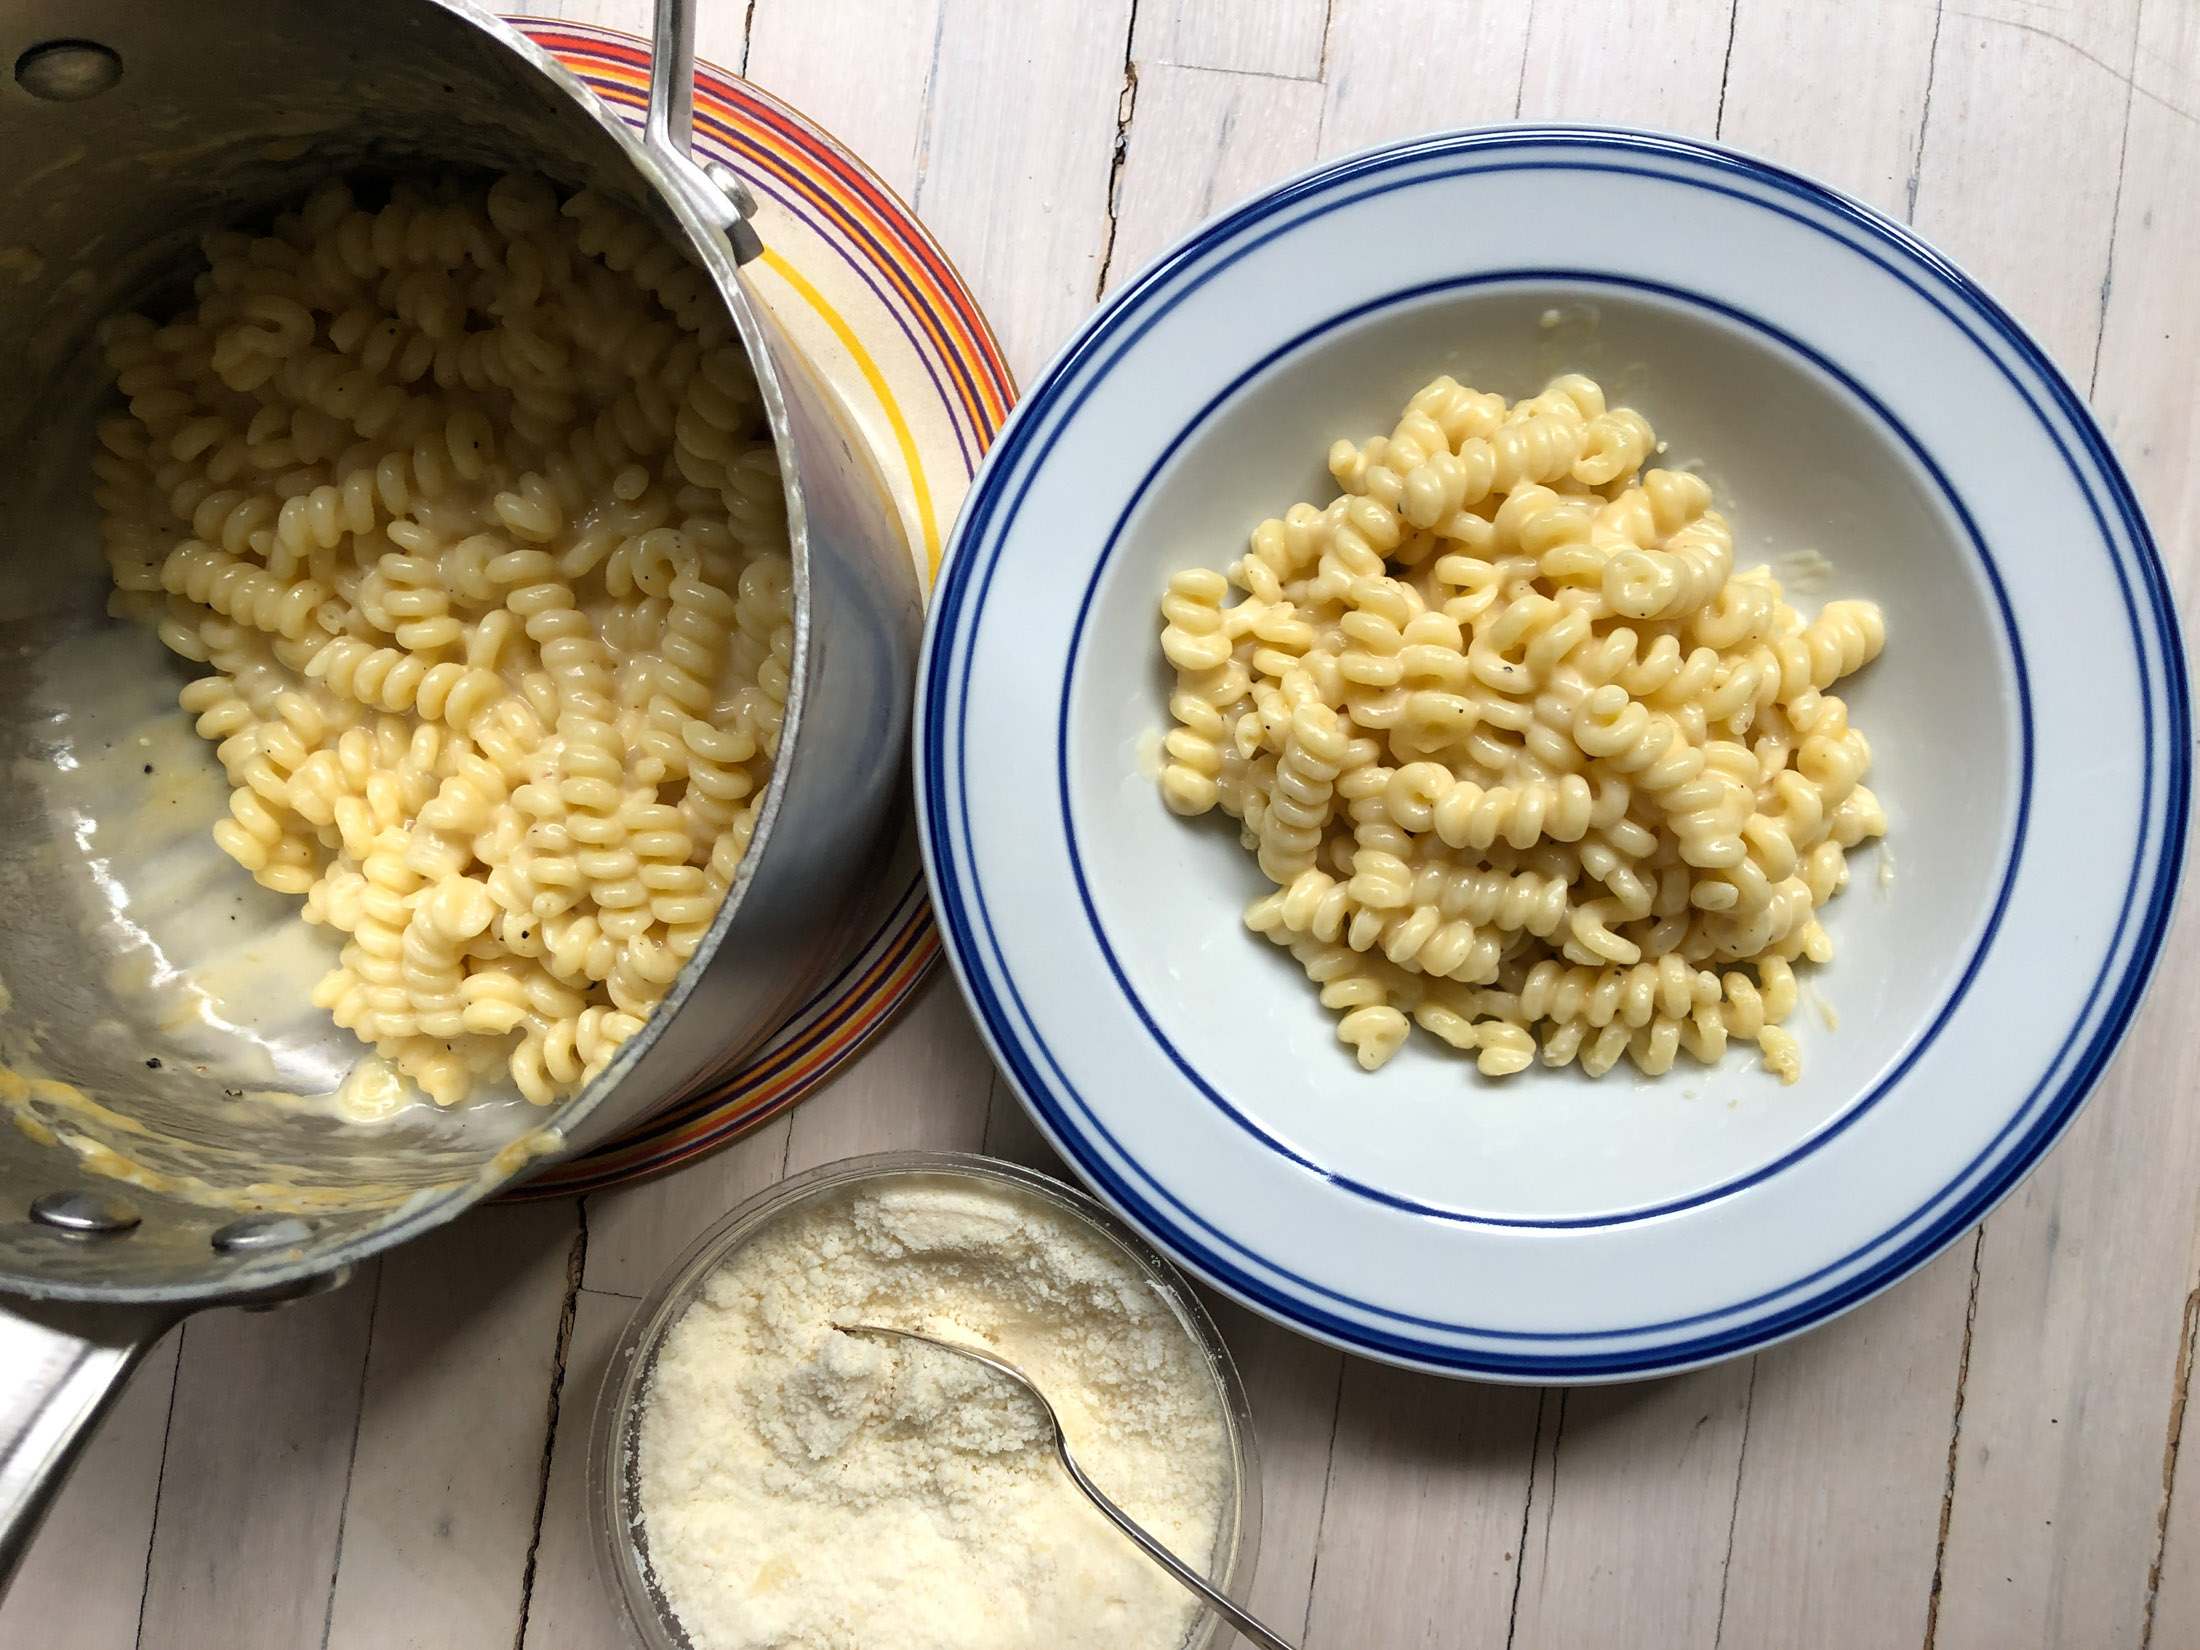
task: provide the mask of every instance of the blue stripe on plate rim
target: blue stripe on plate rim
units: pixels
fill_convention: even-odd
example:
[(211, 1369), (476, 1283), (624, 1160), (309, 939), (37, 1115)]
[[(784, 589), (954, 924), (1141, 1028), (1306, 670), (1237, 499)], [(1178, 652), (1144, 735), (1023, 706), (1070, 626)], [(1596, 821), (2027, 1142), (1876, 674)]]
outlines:
[[(1892, 1284), (1975, 1223), (2019, 1181), (2069, 1124), (2126, 1030), (2164, 938), (2183, 864), (2189, 797), (2190, 688), (2166, 579), (2130, 485), (2090, 413), (2027, 333), (1970, 278), (1903, 226), (1812, 181), (1750, 157), (1687, 139), (1595, 128), (1517, 127), (1437, 135), (1350, 156), (1283, 183), (1193, 234), (1101, 309), (1041, 375), (988, 456), (960, 519), (919, 668), (919, 829), (951, 963), (976, 1008), (984, 1035), (1048, 1136), (1096, 1190), (1188, 1266), (1256, 1307), (1347, 1349), (1438, 1371), (1513, 1379), (1606, 1379), (1670, 1370), (1732, 1354), (1800, 1331)], [(1612, 1330), (1527, 1333), (1440, 1322), (1372, 1306), (1294, 1276), (1299, 1294), (1279, 1289), (1218, 1252), (1228, 1249), (1273, 1275), (1290, 1276), (1221, 1232), (1141, 1171), (1142, 1193), (1083, 1138), (1085, 1130), (1114, 1145), (1045, 1046), (1005, 972), (999, 982), (1018, 1009), (1012, 1017), (986, 972), (984, 952), (1000, 955), (982, 899), (968, 901), (953, 864), (957, 788), (946, 767), (948, 711), (962, 617), (988, 584), (1000, 541), (987, 542), (1012, 471), (1028, 452), (1069, 383), (1156, 293), (1252, 225), (1355, 180), (1451, 159), (1450, 173), (1527, 169), (1583, 169), (1644, 175), (1728, 195), (1828, 236), (1906, 284), (1993, 361), (2062, 453), (2109, 547), (2136, 646), (2147, 748), (2156, 756), (2142, 776), (2141, 829), (2130, 886), (2152, 871), (2141, 910), (2128, 900), (2107, 955), (2112, 959), (2048, 1072), (1999, 1135), (1933, 1198), (1868, 1243), (1781, 1288), (1684, 1319)], [(1599, 1352), (1496, 1352), (1488, 1343), (1642, 1342)], [(2033, 389), (2042, 390), (2094, 467), (2090, 476)], [(1339, 197), (1276, 227), (1260, 241), (1345, 202)], [(1326, 1297), (1362, 1316), (1343, 1319), (1307, 1297)], [(2107, 988), (2109, 997), (2082, 1049), (2075, 1045)], [(982, 947), (969, 919), (973, 903), (989, 942)], [(1030, 1057), (1035, 1053), (1054, 1073), (1051, 1085)], [(2134, 575), (2148, 611), (2142, 618), (2133, 591)], [(1058, 1094), (1084, 1117), (1080, 1131)]]
[[(1123, 996), (1180, 1073), (1223, 1114), (1262, 1145), (1353, 1196), (1455, 1224), (1528, 1229), (1587, 1229), (1638, 1223), (1708, 1203), (1772, 1177), (1846, 1129), (1911, 1069), (1965, 997), (2002, 922), (2029, 825), (2035, 744), (2029, 674), (2000, 572), (1968, 511), (1931, 456), (1903, 423), (1855, 379), (1818, 351), (1757, 315), (1669, 284), (1578, 269), (1520, 268), (1428, 282), (1384, 294), (1305, 329), (1244, 370), (1193, 415), (1153, 462), (1115, 521), (1088, 581), (1064, 666), (1057, 741), (1056, 788), (1069, 855), (1085, 917)], [(1174, 453), (1216, 410), (1269, 368), (1323, 334), (1369, 315), (1436, 293), (1466, 288), (1561, 283), (1638, 291), (1713, 313), (1765, 335), (1835, 379), (1896, 434), (1935, 484), (1976, 551), (1992, 589), (2016, 674), (2020, 754), (2016, 821), (1987, 924), (1937, 1015), (1869, 1092), (1790, 1151), (1763, 1166), (1684, 1198), (1591, 1216), (1562, 1218), (1499, 1217), (1431, 1204), (1391, 1193), (1326, 1168), (1246, 1114), (1210, 1085), (1169, 1039), (1124, 971), (1091, 896), (1070, 804), (1068, 760), (1070, 693), (1092, 600), (1130, 518)], [(1070, 398), (1064, 412), (1072, 414), (1099, 380), (1096, 376)], [(1168, 305), (1131, 332), (1125, 350), (1168, 310)], [(1224, 268), (1267, 238), (1263, 235), (1213, 266)], [(1034, 471), (1028, 470), (1009, 507), (1013, 517)], [(1385, 185), (1383, 190), (1415, 186), (1426, 174)], [(1339, 206), (1383, 189), (1338, 199)], [(998, 560), (988, 559), (987, 583)]]

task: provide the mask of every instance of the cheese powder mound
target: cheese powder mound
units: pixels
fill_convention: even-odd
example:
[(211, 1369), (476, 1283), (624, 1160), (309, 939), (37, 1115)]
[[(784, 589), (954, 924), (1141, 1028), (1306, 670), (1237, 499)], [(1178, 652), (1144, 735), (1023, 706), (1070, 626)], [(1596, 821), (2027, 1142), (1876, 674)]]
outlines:
[(1085, 1501), (1054, 1458), (1044, 1417), (1026, 1395), (974, 1362), (928, 1348), (838, 1332), (835, 1323), (897, 1326), (990, 1350), (1025, 1371), (1056, 1407), (1077, 1460), (1110, 1497), (1177, 1553), (1204, 1567), (1214, 1553), (1229, 1493), (1230, 1454), (1218, 1383), (1204, 1352), (1148, 1277), (1110, 1239), (1034, 1195), (962, 1177), (915, 1174), (819, 1197), (778, 1219), (731, 1256), (665, 1338), (649, 1381), (639, 1443), (639, 1495), (649, 1568), (695, 1650), (1027, 1650), (1175, 1650), (1199, 1622), (1197, 1604)]

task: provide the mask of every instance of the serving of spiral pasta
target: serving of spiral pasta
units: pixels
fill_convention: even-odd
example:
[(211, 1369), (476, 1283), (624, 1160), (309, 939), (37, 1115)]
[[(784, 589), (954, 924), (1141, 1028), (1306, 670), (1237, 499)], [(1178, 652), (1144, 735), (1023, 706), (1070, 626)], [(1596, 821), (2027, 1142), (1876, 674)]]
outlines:
[(347, 936), (314, 1001), (442, 1106), (508, 1074), (526, 1099), (545, 1105), (585, 1084), (639, 1030), (709, 931), (747, 849), (778, 745), (788, 687), (794, 607), (784, 493), (761, 399), (740, 340), (709, 278), (644, 220), (602, 196), (515, 174), (484, 185), (457, 178), (404, 180), (373, 192), (328, 179), (263, 234), (209, 234), (192, 304), (169, 320), (117, 317), (102, 336), (127, 411), (101, 423), (95, 469), (115, 612), (144, 619), (177, 655), (207, 668), (180, 695), (235, 787), (216, 842), (264, 887), (303, 897), (303, 917)]
[(1512, 404), (1440, 376), (1414, 396), (1389, 435), (1332, 447), (1327, 466), (1341, 492), (1325, 509), (1306, 502), (1260, 524), (1237, 562), (1174, 573), (1162, 603), (1161, 651), (1176, 674), (1159, 788), (1175, 814), (1228, 813), (1270, 884), (1243, 921), (1300, 962), (1364, 1070), (1379, 1069), (1419, 1026), (1499, 1078), (1541, 1062), (1601, 1076), (1625, 1056), (1646, 1077), (1667, 1073), (1681, 1051), (1708, 1065), (1743, 1040), (1788, 1084), (1800, 1077), (1795, 964), (1833, 955), (1817, 911), (1848, 882), (1847, 851), (1886, 832), (1887, 816), (1864, 782), (1872, 753), (1831, 687), (1881, 653), (1886, 625), (1871, 601), (1833, 600), (1806, 623), (1766, 568), (1736, 569), (1732, 533), (1699, 474), (1645, 466), (1661, 449), (1649, 422), (1571, 374)]

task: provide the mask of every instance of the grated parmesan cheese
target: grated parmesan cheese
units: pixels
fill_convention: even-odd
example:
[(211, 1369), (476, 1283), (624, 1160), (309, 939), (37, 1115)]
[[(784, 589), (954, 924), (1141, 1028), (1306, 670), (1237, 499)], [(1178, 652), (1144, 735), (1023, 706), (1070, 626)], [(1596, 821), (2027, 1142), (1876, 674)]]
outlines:
[(1059, 1410), (1073, 1451), (1102, 1489), (1174, 1550), (1201, 1564), (1214, 1552), (1228, 1494), (1229, 1453), (1219, 1391), (1205, 1353), (1131, 1259), (1100, 1234), (1030, 1194), (957, 1176), (913, 1175), (823, 1196), (782, 1217), (731, 1255), (667, 1336), (650, 1379), (640, 1431), (640, 1500), (649, 1566), (696, 1650), (1174, 1650), (1199, 1623), (1197, 1606), (1083, 1499), (1053, 1458), (1043, 1417), (1024, 1395), (978, 1366), (945, 1353), (837, 1333), (834, 1322), (903, 1327), (991, 1349), (1026, 1371)]

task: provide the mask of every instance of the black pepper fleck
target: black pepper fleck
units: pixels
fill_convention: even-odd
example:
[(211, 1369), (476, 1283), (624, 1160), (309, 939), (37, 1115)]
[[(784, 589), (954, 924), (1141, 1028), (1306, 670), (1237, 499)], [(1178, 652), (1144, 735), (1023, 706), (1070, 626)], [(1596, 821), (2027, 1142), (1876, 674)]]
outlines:
[(162, 1062), (157, 1058), (148, 1058), (145, 1062), (148, 1069), (158, 1070), (162, 1068)]

